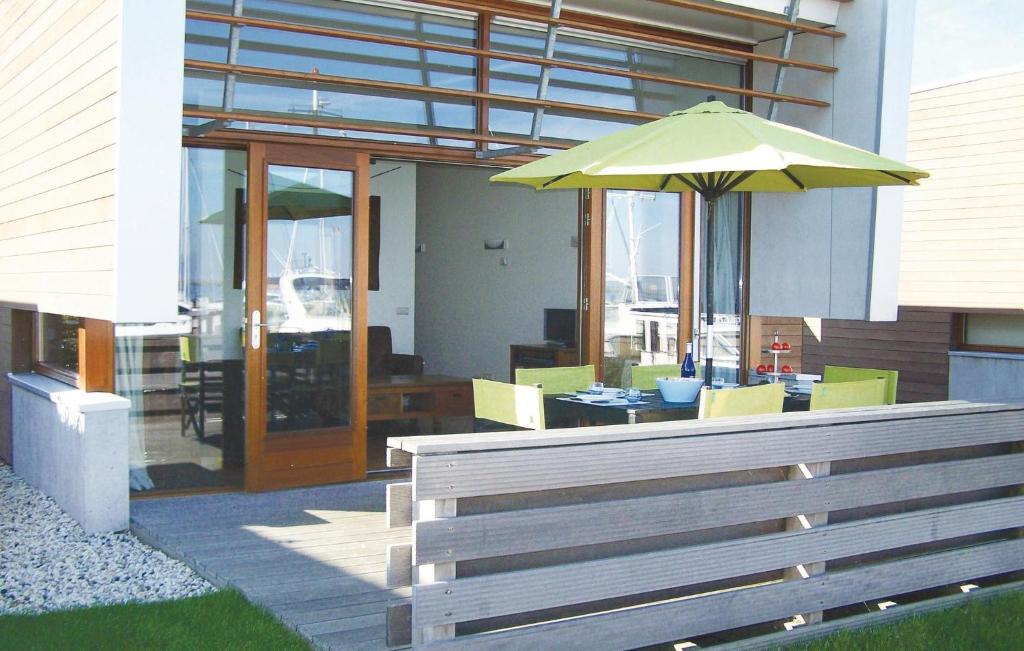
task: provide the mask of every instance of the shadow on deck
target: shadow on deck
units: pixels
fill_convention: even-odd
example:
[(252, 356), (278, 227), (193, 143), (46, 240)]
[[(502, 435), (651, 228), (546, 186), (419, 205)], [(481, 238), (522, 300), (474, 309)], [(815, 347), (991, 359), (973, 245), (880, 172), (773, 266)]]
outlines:
[(409, 588), (389, 589), (386, 584), (386, 545), (410, 540), (409, 528), (387, 529), (385, 525), (385, 482), (365, 482), (258, 494), (236, 493), (132, 501), (131, 528), (145, 542), (184, 562), (217, 586), (237, 588), (250, 600), (265, 607), (288, 626), (300, 632), (317, 647), (327, 649), (386, 650), (386, 609), (389, 602), (409, 597)]

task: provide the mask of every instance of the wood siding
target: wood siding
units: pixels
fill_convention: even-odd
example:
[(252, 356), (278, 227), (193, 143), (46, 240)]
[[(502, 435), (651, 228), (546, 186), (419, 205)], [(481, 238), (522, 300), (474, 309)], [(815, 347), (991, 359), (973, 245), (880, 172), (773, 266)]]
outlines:
[(907, 162), (931, 172), (932, 177), (905, 192), (899, 304), (911, 306), (945, 307), (957, 311), (979, 308), (1024, 309), (1024, 171), (1024, 139), (1017, 135), (1024, 126), (1024, 70), (918, 92), (911, 96)]
[(953, 315), (948, 312), (927, 311), (900, 307), (897, 322), (873, 322), (850, 320), (823, 320), (821, 326), (821, 340), (804, 325), (802, 356), (803, 372), (821, 374), (826, 364), (835, 365), (899, 370), (897, 400), (909, 402), (943, 400), (947, 399), (949, 370), (948, 355), (951, 339)]
[(58, 0), (54, 2), (22, 2), (11, 0), (0, 8), (0, 134), (0, 301), (42, 311), (105, 319), (112, 319), (115, 224), (114, 209), (120, 5), (116, 0)]

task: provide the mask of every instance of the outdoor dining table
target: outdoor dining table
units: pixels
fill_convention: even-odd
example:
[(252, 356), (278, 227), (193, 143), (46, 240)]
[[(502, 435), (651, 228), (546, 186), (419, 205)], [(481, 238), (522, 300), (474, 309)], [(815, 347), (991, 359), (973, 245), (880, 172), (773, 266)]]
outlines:
[[(614, 400), (608, 403), (577, 400), (572, 399), (573, 394), (552, 394), (544, 396), (545, 419), (549, 424), (573, 420), (592, 425), (629, 424), (694, 419), (698, 418), (699, 398), (690, 403), (675, 403), (663, 401), (659, 390), (643, 391), (641, 401), (634, 403), (629, 403), (624, 400)], [(792, 395), (787, 393), (782, 410), (788, 412), (809, 410), (809, 395)]]

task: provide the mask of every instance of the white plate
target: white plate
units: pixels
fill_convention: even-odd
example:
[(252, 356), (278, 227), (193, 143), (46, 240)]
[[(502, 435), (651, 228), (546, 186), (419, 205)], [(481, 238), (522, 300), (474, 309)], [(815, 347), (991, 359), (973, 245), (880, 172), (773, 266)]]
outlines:
[(621, 398), (621, 391), (616, 394), (588, 394), (584, 393), (575, 395), (573, 399), (578, 401), (587, 402), (592, 402), (599, 401), (604, 402)]

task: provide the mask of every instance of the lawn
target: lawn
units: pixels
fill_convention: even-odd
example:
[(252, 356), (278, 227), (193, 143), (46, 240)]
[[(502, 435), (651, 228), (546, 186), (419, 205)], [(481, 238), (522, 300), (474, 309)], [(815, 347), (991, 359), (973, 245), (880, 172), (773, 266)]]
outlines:
[(173, 649), (190, 650), (217, 649), (307, 651), (311, 647), (299, 636), (282, 625), (263, 609), (251, 604), (238, 592), (227, 590), (193, 598), (145, 604), (128, 604), (76, 609), (37, 615), (12, 615), (0, 617), (0, 645), (7, 651), (69, 649)]
[(893, 650), (908, 651), (940, 649), (954, 651), (958, 650), (1015, 651), (1024, 648), (1024, 590), (985, 599), (975, 599), (955, 608), (933, 612), (877, 627), (844, 631), (815, 642), (786, 647), (787, 651), (799, 650), (816, 651)]

